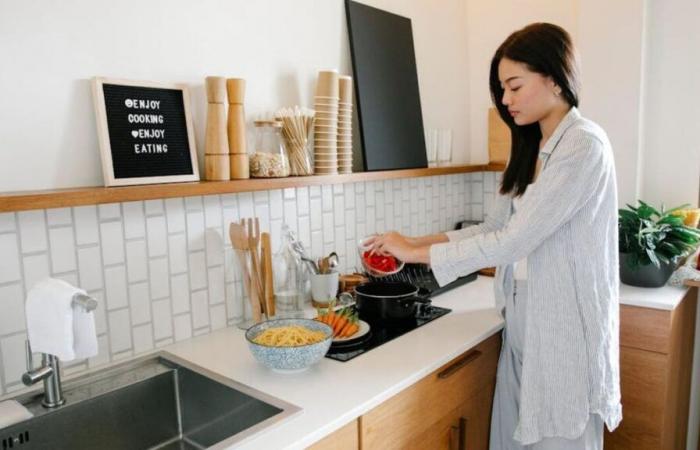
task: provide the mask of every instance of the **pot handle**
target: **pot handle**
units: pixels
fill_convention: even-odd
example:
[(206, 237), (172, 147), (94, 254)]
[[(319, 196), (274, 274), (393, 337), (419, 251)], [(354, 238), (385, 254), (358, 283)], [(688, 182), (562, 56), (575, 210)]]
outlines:
[(419, 303), (431, 303), (430, 295), (430, 291), (426, 289), (420, 288), (418, 292), (419, 293), (416, 293), (414, 297), (416, 302)]

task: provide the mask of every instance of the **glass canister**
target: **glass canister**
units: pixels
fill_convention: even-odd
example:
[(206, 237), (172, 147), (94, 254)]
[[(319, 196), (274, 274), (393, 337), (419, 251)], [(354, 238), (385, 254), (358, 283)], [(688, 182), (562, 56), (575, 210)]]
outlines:
[(283, 125), (281, 121), (273, 120), (258, 120), (254, 122), (255, 128), (255, 137), (254, 152), (250, 157), (249, 164), (250, 176), (256, 178), (265, 178), (288, 177), (290, 174), (290, 168), (282, 135), (282, 129)]

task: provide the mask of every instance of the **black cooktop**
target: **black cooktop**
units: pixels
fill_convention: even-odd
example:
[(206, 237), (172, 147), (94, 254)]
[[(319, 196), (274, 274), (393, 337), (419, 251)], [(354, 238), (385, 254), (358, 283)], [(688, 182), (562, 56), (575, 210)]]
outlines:
[[(356, 340), (342, 344), (333, 344), (326, 355), (326, 357), (343, 362), (348, 361), (360, 355), (449, 313), (451, 309), (439, 307), (427, 303), (417, 305), (415, 316), (401, 321), (394, 321), (378, 320), (371, 317), (365, 317), (361, 312), (359, 317), (370, 325), (370, 330), (368, 334)], [(374, 280), (407, 282), (420, 288), (422, 297), (431, 297), (472, 281), (478, 277), (476, 273), (462, 277), (447, 285), (439, 287), (429, 267), (421, 264), (407, 264), (401, 272), (392, 276)]]
[(434, 320), (452, 311), (446, 308), (438, 307), (427, 304), (419, 307), (415, 317), (399, 321), (394, 321), (390, 322), (364, 317), (360, 313), (360, 319), (365, 321), (370, 325), (370, 329), (369, 333), (357, 341), (348, 343), (343, 345), (335, 344), (331, 345), (326, 357), (336, 360), (344, 362), (362, 354), (410, 331)]

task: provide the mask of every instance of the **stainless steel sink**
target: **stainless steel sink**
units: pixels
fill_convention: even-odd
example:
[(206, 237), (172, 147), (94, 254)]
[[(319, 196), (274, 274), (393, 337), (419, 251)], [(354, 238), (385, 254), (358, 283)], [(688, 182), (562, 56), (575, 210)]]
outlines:
[(88, 375), (64, 383), (65, 405), (51, 410), (41, 407), (42, 392), (34, 392), (15, 398), (34, 414), (34, 418), (0, 430), (0, 450), (61, 449), (178, 449), (227, 448), (300, 411), (297, 407), (220, 376), (166, 353), (160, 353)]

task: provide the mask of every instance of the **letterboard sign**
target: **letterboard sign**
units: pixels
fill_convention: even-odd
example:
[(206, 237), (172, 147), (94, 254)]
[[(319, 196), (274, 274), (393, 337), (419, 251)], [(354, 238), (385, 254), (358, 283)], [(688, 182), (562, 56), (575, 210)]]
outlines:
[(189, 91), (185, 85), (110, 79), (98, 77), (93, 79), (93, 93), (105, 186), (113, 186), (158, 183), (199, 181), (195, 142), (189, 103)]

